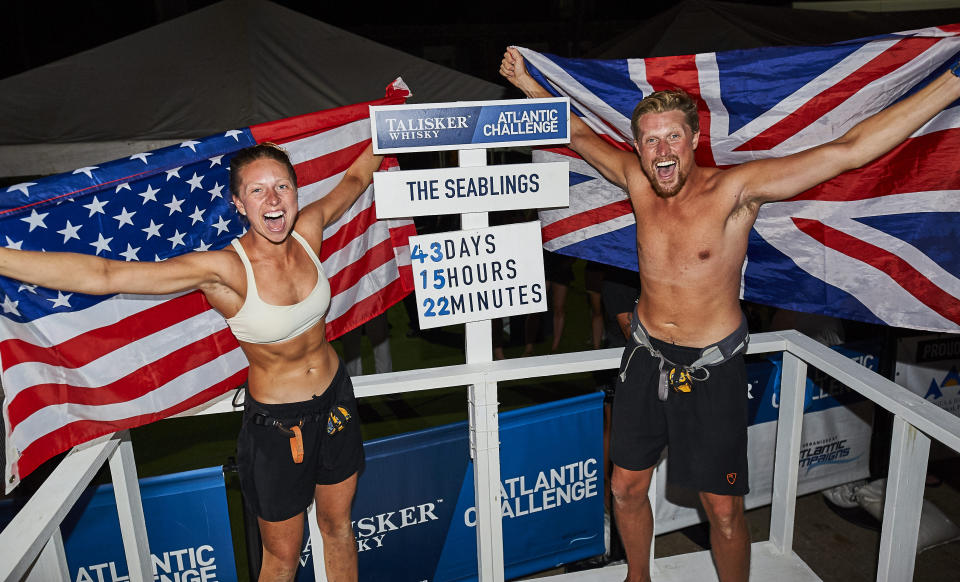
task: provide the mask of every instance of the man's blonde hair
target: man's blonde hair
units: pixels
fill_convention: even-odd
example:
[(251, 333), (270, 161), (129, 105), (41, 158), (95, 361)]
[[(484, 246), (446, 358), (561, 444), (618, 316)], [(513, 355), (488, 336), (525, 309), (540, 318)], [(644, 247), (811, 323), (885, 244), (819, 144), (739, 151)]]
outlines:
[(697, 101), (683, 90), (677, 89), (675, 90), (657, 91), (642, 99), (636, 106), (632, 115), (631, 124), (632, 132), (635, 140), (639, 140), (639, 130), (638, 123), (641, 116), (651, 113), (661, 113), (676, 110), (684, 114), (686, 122), (694, 134), (699, 131), (699, 120), (697, 108)]

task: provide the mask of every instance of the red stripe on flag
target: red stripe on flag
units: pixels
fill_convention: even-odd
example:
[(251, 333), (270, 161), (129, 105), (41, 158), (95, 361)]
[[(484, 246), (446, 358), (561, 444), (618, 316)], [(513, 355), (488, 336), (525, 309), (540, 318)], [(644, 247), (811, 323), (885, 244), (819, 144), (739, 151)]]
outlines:
[(353, 286), (372, 271), (389, 261), (395, 258), (392, 241), (388, 238), (377, 245), (368, 249), (360, 258), (333, 276), (329, 278), (330, 287), (334, 296)]
[(22, 477), (29, 474), (45, 461), (77, 444), (111, 433), (147, 424), (190, 409), (235, 388), (246, 381), (247, 370), (243, 370), (234, 374), (212, 386), (167, 409), (153, 413), (118, 420), (108, 421), (80, 420), (60, 427), (53, 431), (34, 440), (25, 448), (16, 464), (18, 474)]
[(889, 276), (908, 292), (938, 314), (960, 325), (960, 300), (939, 288), (905, 260), (883, 249), (838, 230), (832, 228), (816, 220), (793, 218), (793, 222), (799, 229), (825, 246), (876, 268)]
[(387, 86), (384, 98), (322, 111), (310, 113), (294, 117), (253, 125), (249, 129), (256, 142), (273, 141), (280, 143), (284, 143), (326, 131), (360, 119), (369, 118), (369, 105), (382, 105), (403, 104), (410, 95), (409, 90), (400, 88), (395, 85), (396, 81)]
[(402, 265), (398, 266), (399, 278), (402, 283), (402, 287), (403, 291), (402, 295), (405, 296), (414, 290), (413, 275), (412, 265)]
[(358, 213), (337, 231), (329, 236), (324, 238), (319, 255), (321, 261), (325, 261), (334, 253), (345, 247), (353, 240), (368, 230), (376, 221), (375, 206), (371, 205)]
[(389, 170), (394, 167), (399, 168), (399, 163), (396, 157), (392, 156), (387, 156), (383, 158), (383, 159), (379, 169), (381, 171), (385, 171)]
[(902, 39), (892, 46), (855, 71), (841, 78), (836, 84), (820, 93), (763, 132), (737, 147), (734, 151), (754, 151), (771, 149), (804, 129), (872, 82), (894, 71), (920, 55), (942, 39), (935, 38), (920, 38), (913, 37)]
[(127, 317), (113, 324), (95, 329), (63, 342), (52, 348), (38, 346), (20, 339), (11, 339), (0, 342), (0, 354), (5, 370), (21, 362), (34, 362), (69, 368), (80, 367), (105, 355), (127, 344), (162, 330), (211, 309), (201, 292), (196, 291), (159, 304)]
[(332, 341), (344, 333), (361, 325), (398, 302), (409, 293), (409, 289), (402, 283), (403, 275), (401, 268), (401, 276), (384, 286), (380, 292), (369, 296), (356, 303), (343, 314), (327, 324), (326, 333), (328, 340)]
[(542, 237), (544, 243), (575, 231), (627, 215), (632, 213), (632, 208), (629, 200), (622, 200), (564, 218), (542, 227)]
[(710, 133), (711, 119), (710, 111), (701, 95), (699, 75), (695, 55), (684, 55), (686, 56), (649, 58), (645, 59), (646, 75), (648, 81), (655, 91), (676, 89), (681, 88), (692, 96), (697, 98), (700, 127), (700, 136), (698, 146), (695, 152), (697, 164), (705, 166), (716, 166), (709, 137)]
[(19, 392), (8, 404), (8, 414), (12, 430), (21, 422), (34, 413), (49, 405), (73, 404), (90, 406), (116, 404), (136, 399), (175, 379), (187, 371), (197, 368), (238, 347), (238, 343), (229, 329), (223, 329), (207, 337), (194, 342), (146, 365), (109, 384), (91, 387), (76, 386), (60, 383), (47, 383), (31, 386)]
[(395, 248), (409, 245), (409, 237), (417, 235), (414, 223), (410, 222), (398, 226), (389, 228), (390, 238)]
[(295, 169), (299, 188), (315, 183), (344, 171), (356, 160), (372, 140), (369, 139), (346, 146), (342, 149), (309, 160), (296, 165)]
[(791, 200), (815, 200), (846, 201), (859, 200), (901, 193), (960, 189), (960, 173), (955, 171), (945, 172), (944, 168), (954, 168), (960, 155), (960, 128), (932, 133), (909, 139), (887, 154), (864, 167), (844, 173), (837, 177), (799, 195)]

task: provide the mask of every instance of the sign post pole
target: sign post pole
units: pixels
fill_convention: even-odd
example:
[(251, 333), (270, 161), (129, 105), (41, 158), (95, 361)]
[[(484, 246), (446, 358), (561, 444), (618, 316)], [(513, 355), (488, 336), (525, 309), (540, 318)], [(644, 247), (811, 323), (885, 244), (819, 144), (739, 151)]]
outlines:
[[(504, 562), (499, 488), (492, 485), (500, 483), (499, 432), (497, 390), (496, 382), (469, 385), (468, 402), (470, 451), (473, 462), (475, 490), (475, 506), (477, 510), (476, 536), (479, 580), (486, 582), (502, 582), (504, 578)], [(465, 323), (465, 348), (467, 364), (492, 363), (492, 328), (490, 319)], [(473, 149), (458, 151), (459, 167), (486, 166), (486, 149)], [(484, 228), (489, 226), (488, 212), (461, 213), (461, 230)]]
[[(465, 356), (467, 365), (484, 365), (493, 361), (491, 318), (543, 311), (546, 307), (541, 251), (530, 251), (540, 244), (539, 222), (489, 228), (488, 211), (566, 205), (568, 201), (567, 166), (559, 164), (533, 164), (486, 170), (486, 149), (493, 147), (568, 143), (570, 106), (567, 98), (371, 107), (373, 151), (380, 154), (419, 151), (458, 150), (460, 172), (436, 171), (394, 172), (374, 175), (378, 218), (460, 212), (462, 231), (437, 238), (435, 234), (411, 237), (411, 252), (421, 329), (465, 322)], [(469, 440), (474, 469), (478, 579), (483, 582), (504, 582), (504, 572), (497, 383), (484, 380), (468, 387)]]

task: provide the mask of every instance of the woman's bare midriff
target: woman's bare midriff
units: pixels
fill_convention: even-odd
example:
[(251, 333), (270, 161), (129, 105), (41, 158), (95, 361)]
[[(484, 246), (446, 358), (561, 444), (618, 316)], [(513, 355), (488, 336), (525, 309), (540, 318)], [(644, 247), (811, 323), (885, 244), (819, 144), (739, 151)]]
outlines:
[(304, 401), (324, 393), (336, 374), (340, 362), (337, 353), (325, 338), (324, 321), (321, 320), (317, 325), (301, 335), (286, 341), (273, 344), (258, 344), (239, 342), (249, 362), (248, 388), (253, 399), (264, 404), (273, 404)]

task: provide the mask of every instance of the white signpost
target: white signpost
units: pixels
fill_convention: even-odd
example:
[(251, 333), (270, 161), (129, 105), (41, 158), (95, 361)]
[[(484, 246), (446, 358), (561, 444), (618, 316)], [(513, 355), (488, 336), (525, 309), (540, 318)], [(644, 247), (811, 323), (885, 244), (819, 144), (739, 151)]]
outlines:
[(565, 207), (569, 205), (569, 164), (565, 162), (523, 164), (383, 172), (374, 173), (374, 185), (376, 194), (376, 210), (378, 219), (445, 214), (454, 214), (535, 208)]
[(422, 329), (542, 311), (546, 310), (546, 298), (539, 221), (486, 228), (410, 237), (411, 259), (418, 304), (419, 321)]
[[(569, 143), (569, 100), (565, 98), (370, 107), (374, 152), (378, 154), (458, 149), (459, 169), (374, 174), (377, 217), (461, 213), (461, 231), (436, 235), (411, 237), (410, 245), (421, 328), (465, 322), (466, 364), (492, 363), (491, 318), (546, 310), (546, 304), (539, 221), (489, 228), (487, 211), (567, 205), (569, 186), (566, 170), (546, 168), (547, 164), (486, 167), (486, 148), (522, 145), (552, 145)], [(505, 576), (499, 490), (500, 477), (497, 387), (495, 381), (469, 387), (470, 450), (474, 465), (478, 576), (482, 582), (503, 582)]]

